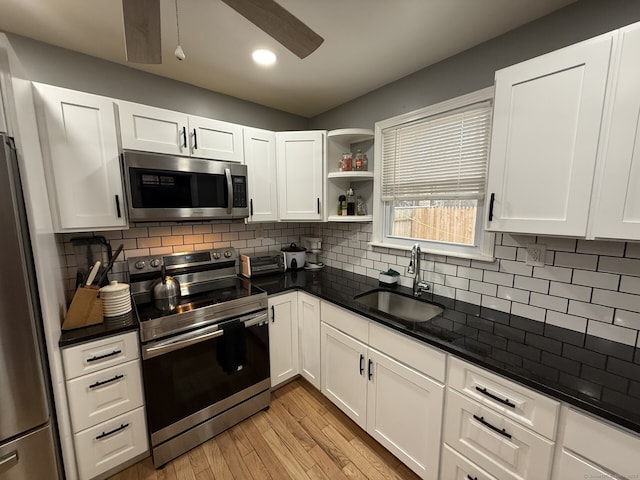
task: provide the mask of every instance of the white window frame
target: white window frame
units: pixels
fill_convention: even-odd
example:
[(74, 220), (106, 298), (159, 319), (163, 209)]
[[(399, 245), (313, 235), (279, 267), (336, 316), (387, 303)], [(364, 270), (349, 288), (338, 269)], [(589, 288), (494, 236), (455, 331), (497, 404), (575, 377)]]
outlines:
[(442, 255), (486, 261), (493, 261), (495, 234), (483, 230), (484, 223), (486, 192), (485, 200), (478, 200), (476, 223), (476, 245), (470, 246), (386, 236), (386, 224), (388, 220), (388, 213), (385, 208), (385, 202), (381, 201), (382, 177), (381, 161), (382, 157), (382, 132), (386, 129), (444, 113), (468, 106), (477, 103), (489, 101), (493, 102), (494, 92), (494, 87), (489, 87), (484, 89), (381, 121), (375, 124), (374, 157), (381, 167), (375, 169), (374, 175), (373, 198), (373, 232), (371, 245), (375, 246), (405, 250), (410, 250), (413, 244), (419, 243), (423, 252), (438, 255)]

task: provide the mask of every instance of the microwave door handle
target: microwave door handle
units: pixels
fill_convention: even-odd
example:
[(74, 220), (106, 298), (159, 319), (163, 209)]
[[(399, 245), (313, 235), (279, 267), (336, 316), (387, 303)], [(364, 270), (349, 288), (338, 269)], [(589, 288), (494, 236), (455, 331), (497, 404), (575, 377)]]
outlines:
[(233, 189), (231, 172), (229, 168), (225, 168), (225, 173), (227, 184), (227, 189), (228, 193), (227, 197), (227, 213), (231, 215), (233, 208)]

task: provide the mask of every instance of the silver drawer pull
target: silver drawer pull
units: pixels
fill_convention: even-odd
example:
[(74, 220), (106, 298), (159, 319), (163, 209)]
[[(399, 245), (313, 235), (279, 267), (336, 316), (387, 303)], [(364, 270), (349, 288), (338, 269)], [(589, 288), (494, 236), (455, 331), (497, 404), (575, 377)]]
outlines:
[(95, 436), (96, 440), (100, 440), (106, 437), (114, 434), (122, 430), (126, 429), (129, 425), (128, 423), (124, 424), (121, 424), (121, 426), (116, 428), (115, 429), (108, 432), (104, 432), (96, 437)]
[(18, 452), (17, 450), (5, 455), (7, 456), (0, 457), (0, 473), (7, 471), (11, 468), (18, 463), (19, 458), (18, 456)]
[(123, 374), (118, 374), (113, 377), (109, 379), (102, 381), (98, 381), (93, 384), (89, 385), (90, 390), (91, 389), (96, 388), (119, 380), (125, 377), (124, 376)]

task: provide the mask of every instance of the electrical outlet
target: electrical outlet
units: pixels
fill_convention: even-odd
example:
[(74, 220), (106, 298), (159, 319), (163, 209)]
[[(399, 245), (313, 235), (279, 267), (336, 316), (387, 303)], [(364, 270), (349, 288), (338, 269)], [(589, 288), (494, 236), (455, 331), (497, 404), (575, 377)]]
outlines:
[(546, 253), (546, 246), (538, 244), (531, 244), (527, 246), (526, 264), (533, 266), (544, 266), (545, 259)]

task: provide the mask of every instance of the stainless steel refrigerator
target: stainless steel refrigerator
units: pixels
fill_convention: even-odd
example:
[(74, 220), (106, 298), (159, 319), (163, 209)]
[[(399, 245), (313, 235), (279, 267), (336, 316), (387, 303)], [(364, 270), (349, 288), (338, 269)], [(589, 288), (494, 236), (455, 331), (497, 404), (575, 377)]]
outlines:
[(12, 138), (0, 134), (0, 373), (0, 480), (48, 480), (60, 478), (58, 455), (51, 419), (50, 391), (44, 353), (41, 318), (33, 260), (15, 150)]

